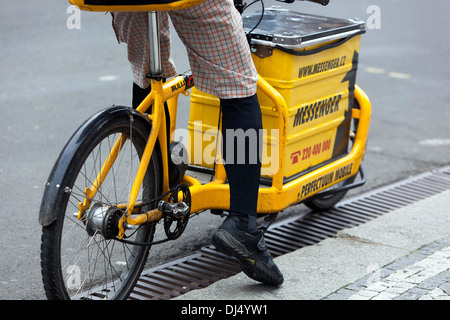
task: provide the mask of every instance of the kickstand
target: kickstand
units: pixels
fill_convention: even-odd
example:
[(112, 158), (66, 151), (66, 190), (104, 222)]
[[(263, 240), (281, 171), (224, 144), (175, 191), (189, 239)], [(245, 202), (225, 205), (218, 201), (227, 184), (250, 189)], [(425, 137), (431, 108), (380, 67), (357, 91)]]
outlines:
[(278, 212), (274, 213), (271, 213), (267, 216), (264, 218), (264, 222), (263, 223), (259, 228), (264, 233), (267, 231), (270, 226), (276, 219), (278, 215)]

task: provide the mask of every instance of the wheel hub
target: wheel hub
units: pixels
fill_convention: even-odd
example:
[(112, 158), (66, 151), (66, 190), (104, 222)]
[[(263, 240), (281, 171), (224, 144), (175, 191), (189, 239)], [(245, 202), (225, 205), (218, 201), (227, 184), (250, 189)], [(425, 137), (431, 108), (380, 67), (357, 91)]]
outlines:
[(87, 232), (90, 236), (94, 236), (96, 234), (100, 234), (106, 239), (113, 239), (117, 237), (118, 233), (118, 223), (123, 213), (118, 208), (106, 207), (99, 204), (94, 204), (87, 214), (85, 222)]

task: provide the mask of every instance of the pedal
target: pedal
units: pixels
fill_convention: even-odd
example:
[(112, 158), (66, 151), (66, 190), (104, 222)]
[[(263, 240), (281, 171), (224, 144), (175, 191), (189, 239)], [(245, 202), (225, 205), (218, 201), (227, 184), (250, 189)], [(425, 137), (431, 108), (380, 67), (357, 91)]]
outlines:
[(183, 218), (190, 213), (190, 208), (185, 202), (171, 203), (161, 200), (158, 204), (158, 210), (173, 217), (177, 219)]

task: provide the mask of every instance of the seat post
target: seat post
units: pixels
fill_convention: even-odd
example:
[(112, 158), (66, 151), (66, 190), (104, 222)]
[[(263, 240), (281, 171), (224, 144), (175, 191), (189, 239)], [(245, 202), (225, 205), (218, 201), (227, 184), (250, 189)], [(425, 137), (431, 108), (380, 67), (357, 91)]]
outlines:
[(150, 68), (150, 72), (148, 76), (150, 78), (161, 78), (163, 74), (163, 70), (161, 62), (161, 56), (159, 24), (159, 13), (156, 11), (152, 11), (148, 13), (149, 35), (149, 48)]

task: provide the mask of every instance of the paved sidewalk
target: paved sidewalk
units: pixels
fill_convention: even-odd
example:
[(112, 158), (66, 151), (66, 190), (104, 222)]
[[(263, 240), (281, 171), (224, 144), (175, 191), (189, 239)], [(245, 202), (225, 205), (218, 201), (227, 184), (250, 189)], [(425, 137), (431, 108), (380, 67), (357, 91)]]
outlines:
[(206, 288), (192, 291), (176, 298), (182, 300), (274, 300), (367, 299), (400, 300), (433, 299), (443, 300), (450, 298), (450, 190), (395, 210), (362, 225), (341, 231), (334, 237), (276, 258), (275, 261), (284, 275), (285, 280), (282, 286), (274, 288), (260, 284), (246, 277), (242, 272), (230, 278), (219, 281)]
[(324, 299), (373, 300), (450, 300), (450, 237), (445, 238), (434, 242), (414, 252), (407, 256), (376, 270), (365, 277), (354, 283), (349, 285), (326, 297)]

